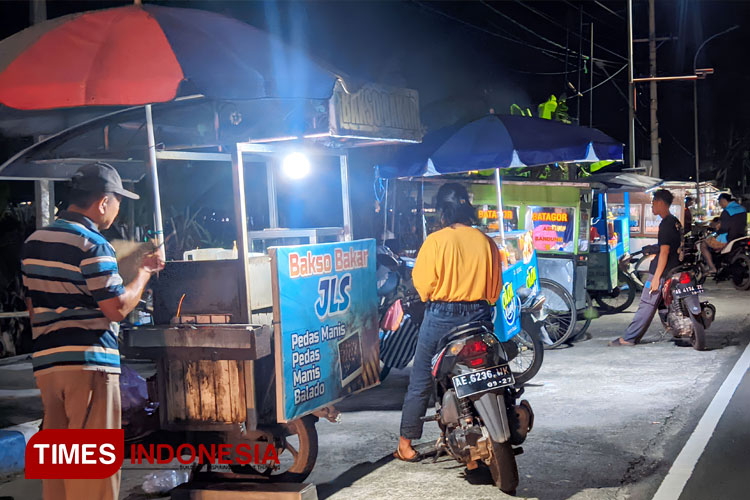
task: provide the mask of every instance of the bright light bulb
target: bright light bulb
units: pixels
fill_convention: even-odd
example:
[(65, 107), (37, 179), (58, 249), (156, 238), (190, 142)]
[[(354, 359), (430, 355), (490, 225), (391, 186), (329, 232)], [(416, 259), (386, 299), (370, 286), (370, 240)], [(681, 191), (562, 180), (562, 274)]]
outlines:
[(287, 177), (297, 180), (306, 177), (310, 171), (310, 165), (309, 161), (305, 155), (298, 152), (294, 152), (285, 157), (282, 164), (282, 170)]

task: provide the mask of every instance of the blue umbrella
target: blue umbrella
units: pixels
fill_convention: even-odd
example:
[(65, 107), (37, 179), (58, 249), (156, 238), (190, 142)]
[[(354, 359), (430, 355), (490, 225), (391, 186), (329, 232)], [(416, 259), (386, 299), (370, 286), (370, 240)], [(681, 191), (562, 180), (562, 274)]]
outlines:
[(594, 162), (604, 160), (623, 160), (623, 144), (596, 129), (563, 124), (549, 120), (509, 115), (488, 115), (465, 125), (453, 125), (429, 133), (421, 144), (403, 147), (396, 155), (378, 166), (381, 177), (390, 178), (446, 174), (488, 169), (533, 166), (570, 162)]

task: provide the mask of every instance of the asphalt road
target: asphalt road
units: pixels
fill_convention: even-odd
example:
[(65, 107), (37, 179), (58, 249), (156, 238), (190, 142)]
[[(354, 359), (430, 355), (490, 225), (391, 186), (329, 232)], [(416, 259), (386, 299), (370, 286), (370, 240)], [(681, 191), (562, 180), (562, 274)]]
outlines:
[[(654, 494), (700, 418), (750, 338), (750, 293), (739, 293), (729, 286), (707, 285), (709, 299), (718, 306), (717, 320), (708, 332), (708, 351), (701, 352), (663, 340), (658, 320), (650, 329), (643, 345), (633, 348), (609, 348), (606, 343), (620, 334), (628, 324), (634, 311), (595, 320), (591, 326), (592, 339), (568, 348), (545, 352), (544, 366), (525, 392), (536, 413), (536, 426), (524, 445), (525, 453), (517, 458), (521, 480), (518, 491), (519, 498), (560, 499), (649, 499)], [(412, 464), (395, 461), (391, 455), (397, 441), (402, 401), (408, 379), (408, 370), (394, 371), (383, 384), (341, 403), (343, 421), (338, 424), (319, 422), (319, 459), (309, 481), (316, 483), (319, 498), (337, 500), (414, 497), (442, 499), (509, 499), (492, 485), (488, 474), (470, 473), (449, 458)], [(741, 410), (749, 405), (750, 387), (746, 376), (721, 421), (680, 500), (746, 498), (733, 495), (732, 489), (750, 464), (742, 452), (750, 447), (747, 419)], [(0, 392), (0, 418), (14, 422), (20, 412), (28, 420), (37, 417), (32, 395), (9, 403)], [(39, 483), (12, 477), (0, 486), (0, 495), (33, 500), (41, 497)], [(141, 484), (150, 471), (124, 469), (121, 498), (131, 500), (145, 499)], [(28, 376), (20, 369), (13, 372), (0, 368), (0, 390), (9, 378)], [(427, 423), (423, 442), (437, 439), (437, 424)]]
[(750, 472), (750, 411), (750, 372), (746, 372), (717, 426), (712, 438), (698, 462), (679, 500), (741, 499), (750, 497), (748, 490), (748, 472)]

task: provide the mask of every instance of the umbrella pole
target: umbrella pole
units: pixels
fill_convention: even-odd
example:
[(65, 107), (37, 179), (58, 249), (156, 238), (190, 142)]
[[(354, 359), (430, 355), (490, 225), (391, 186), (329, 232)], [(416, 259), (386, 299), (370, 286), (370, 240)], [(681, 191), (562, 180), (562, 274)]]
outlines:
[(153, 190), (154, 210), (154, 219), (156, 238), (156, 244), (160, 247), (163, 243), (163, 226), (160, 196), (159, 180), (157, 167), (156, 148), (155, 143), (153, 122), (151, 105), (147, 104), (145, 107), (149, 157), (150, 169)]
[(497, 199), (497, 215), (498, 219), (499, 233), (503, 246), (505, 245), (504, 230), (504, 215), (502, 197), (501, 176), (500, 176), (499, 168), (495, 170), (495, 176)]

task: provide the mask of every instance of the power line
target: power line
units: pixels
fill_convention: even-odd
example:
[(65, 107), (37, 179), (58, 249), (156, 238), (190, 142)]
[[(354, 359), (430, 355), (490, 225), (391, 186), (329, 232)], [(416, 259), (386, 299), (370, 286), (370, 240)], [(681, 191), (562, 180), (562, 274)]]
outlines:
[[(561, 45), (543, 36), (507, 15), (483, 0), (480, 0), (481, 3), (498, 15), (512, 23), (523, 30), (539, 38), (548, 43), (565, 51), (566, 54), (570, 55), (579, 56), (587, 60), (591, 58), (588, 55), (582, 54)], [(594, 61), (598, 61), (610, 64), (619, 64), (612, 61), (601, 59), (596, 59), (595, 57)]]
[(564, 56), (566, 54), (557, 52), (541, 47), (533, 45), (516, 38), (512, 38), (486, 29), (437, 9), (427, 5), (417, 0), (411, 0), (416, 4), (425, 9), (444, 17), (491, 36), (505, 40), (522, 45), (526, 47), (538, 50), (544, 54), (557, 60), (562, 61), (551, 54), (555, 54)]
[(584, 94), (590, 92), (604, 84), (612, 79), (629, 66), (626, 64), (610, 76), (601, 82), (600, 82), (589, 89), (582, 92), (580, 93)]
[[(533, 8), (522, 0), (515, 0), (515, 2), (541, 17), (549, 22), (562, 29), (566, 30), (566, 32), (570, 32), (570, 30), (545, 13)], [(596, 47), (621, 59), (622, 60), (627, 60), (627, 58), (622, 55), (596, 43), (593, 43)], [(573, 35), (587, 43), (591, 40), (573, 31)]]
[(597, 0), (595, 0), (594, 3), (611, 14), (615, 16), (624, 21), (626, 19), (625, 18)]

